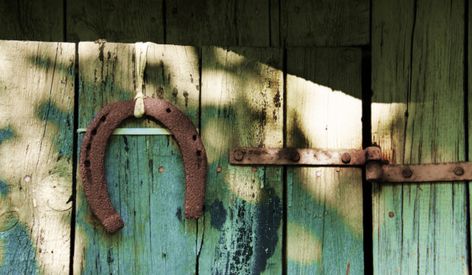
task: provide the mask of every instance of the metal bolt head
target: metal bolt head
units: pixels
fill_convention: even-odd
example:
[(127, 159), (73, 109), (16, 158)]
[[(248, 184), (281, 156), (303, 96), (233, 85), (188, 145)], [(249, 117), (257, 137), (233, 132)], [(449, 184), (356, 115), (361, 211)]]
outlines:
[(346, 152), (342, 154), (341, 159), (344, 164), (347, 164), (351, 162), (351, 155), (348, 153)]
[(244, 157), (244, 153), (243, 151), (238, 149), (239, 150), (235, 150), (233, 154), (235, 160), (238, 161), (242, 161)]
[(300, 159), (301, 158), (299, 152), (295, 151), (291, 152), (290, 153), (290, 159), (295, 162), (298, 162)]
[(413, 175), (413, 171), (410, 169), (412, 168), (406, 167), (402, 170), (402, 176), (405, 178), (409, 178)]
[(454, 173), (455, 175), (460, 176), (464, 175), (464, 171), (465, 172), (463, 168), (459, 166), (458, 166), (454, 168)]

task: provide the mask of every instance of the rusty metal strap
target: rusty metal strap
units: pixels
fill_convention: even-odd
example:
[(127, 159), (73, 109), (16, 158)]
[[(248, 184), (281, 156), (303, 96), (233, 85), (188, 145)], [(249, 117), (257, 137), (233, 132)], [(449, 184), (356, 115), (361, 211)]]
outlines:
[(236, 148), (230, 152), (230, 163), (236, 165), (296, 165), (319, 166), (362, 166), (366, 163), (365, 152), (363, 149), (334, 150), (323, 150), (307, 148), (284, 148), (280, 149), (270, 148)]
[(431, 164), (420, 164), (406, 165), (388, 164), (388, 160), (382, 159), (381, 147), (372, 146), (365, 149), (325, 150), (309, 148), (284, 148), (280, 149), (270, 148), (236, 148), (230, 151), (230, 163), (234, 165), (270, 165), (283, 166), (287, 165), (294, 166), (313, 166), (361, 167), (366, 167), (366, 180), (372, 182), (396, 183), (467, 181), (472, 181), (472, 162), (458, 162)]
[[(468, 162), (458, 162), (456, 163), (421, 164), (409, 165), (381, 165), (377, 168), (375, 164), (367, 164), (366, 168), (366, 177), (368, 181), (396, 183), (413, 182), (439, 182), (462, 181), (472, 181), (472, 163)], [(380, 173), (376, 172), (380, 168)]]

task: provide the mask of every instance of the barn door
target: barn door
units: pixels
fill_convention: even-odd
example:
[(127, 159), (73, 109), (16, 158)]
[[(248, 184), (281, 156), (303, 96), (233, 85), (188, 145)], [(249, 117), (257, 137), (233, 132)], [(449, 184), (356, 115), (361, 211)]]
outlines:
[[(135, 44), (79, 43), (79, 128), (84, 128), (99, 109), (110, 102), (133, 98), (136, 85), (141, 82), (147, 95), (167, 99), (184, 111), (198, 126), (208, 154), (209, 166), (206, 196), (206, 215), (197, 222), (186, 220), (182, 212), (184, 181), (180, 153), (172, 137), (164, 135), (150, 136), (113, 136), (107, 159), (107, 176), (110, 183), (109, 192), (127, 224), (121, 233), (109, 237), (91, 217), (79, 183), (75, 239), (74, 270), (84, 272), (143, 273), (210, 274), (281, 274), (285, 268), (290, 272), (314, 273), (329, 272), (362, 274), (364, 267), (363, 250), (362, 178), (360, 169), (235, 167), (228, 164), (228, 153), (231, 148), (241, 146), (271, 147), (294, 146), (315, 146), (321, 148), (362, 148), (361, 51), (352, 49), (290, 49), (287, 53), (288, 62), (284, 65), (283, 51), (276, 49), (220, 48), (212, 47), (200, 48), (149, 44), (145, 52)], [(160, 127), (150, 122), (131, 121), (125, 127)], [(145, 74), (137, 75), (139, 65)]]
[[(469, 27), (464, 25), (464, 15), (470, 12), (465, 1), (416, 1), (374, 1), (373, 9), (372, 50), (372, 86), (373, 90), (372, 107), (372, 138), (382, 149), (392, 163), (421, 163), (463, 161), (470, 155), (469, 141), (470, 118), (468, 112), (470, 106), (468, 65), (470, 58), (466, 40), (470, 40)], [(373, 262), (375, 274), (464, 274), (470, 271), (469, 202), (467, 183), (448, 183), (434, 184), (375, 185), (373, 191)]]
[[(283, 146), (283, 92), (282, 51), (274, 49), (223, 49), (214, 47), (202, 48), (148, 44), (86, 43), (80, 43), (78, 51), (79, 63), (79, 128), (85, 128), (97, 111), (108, 103), (133, 98), (136, 85), (142, 85), (145, 95), (167, 99), (188, 115), (199, 129), (207, 151), (209, 166), (206, 196), (206, 215), (197, 222), (185, 219), (183, 209), (184, 177), (180, 151), (170, 135), (113, 136), (108, 152), (106, 163), (110, 195), (126, 223), (121, 232), (112, 236), (105, 233), (91, 215), (79, 183), (75, 238), (74, 272), (96, 273), (155, 274), (227, 274), (231, 273), (258, 274), (262, 272), (277, 274), (282, 271), (283, 180), (281, 168), (236, 168), (228, 165), (228, 151), (233, 146)], [(161, 127), (152, 122), (132, 120), (120, 127)]]
[[(359, 49), (290, 48), (286, 52), (280, 49), (196, 47), (149, 44), (118, 44), (98, 41), (79, 43), (0, 42), (0, 115), (0, 207), (0, 273), (65, 273), (72, 271), (76, 274), (282, 274), (285, 270), (290, 274), (339, 273), (362, 274), (364, 270), (363, 184), (361, 168), (323, 168), (245, 167), (229, 165), (229, 149), (240, 146), (260, 147), (309, 146), (325, 149), (362, 148), (362, 55)], [(113, 102), (132, 99), (139, 84), (147, 96), (166, 99), (183, 111), (199, 129), (207, 151), (209, 165), (204, 216), (197, 221), (185, 219), (183, 207), (185, 185), (181, 154), (173, 138), (164, 129), (150, 133), (145, 129), (162, 127), (152, 121), (133, 119), (126, 121), (120, 128), (139, 128), (140, 136), (129, 132), (112, 136), (106, 156), (106, 173), (111, 201), (125, 221), (125, 226), (118, 234), (108, 235), (92, 215), (84, 195), (82, 183), (75, 167), (85, 128), (102, 107)]]

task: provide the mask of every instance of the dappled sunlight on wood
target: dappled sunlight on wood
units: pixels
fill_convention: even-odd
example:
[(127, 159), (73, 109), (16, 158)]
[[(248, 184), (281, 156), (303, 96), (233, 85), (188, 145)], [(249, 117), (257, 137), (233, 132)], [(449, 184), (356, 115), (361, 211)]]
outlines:
[(362, 191), (359, 180), (361, 176), (361, 169), (357, 168), (300, 168), (296, 173), (303, 190), (309, 193), (318, 204), (323, 206), (328, 209), (329, 213), (336, 215), (337, 219), (341, 219), (353, 234), (358, 238), (362, 238), (362, 224), (363, 220), (362, 203)]
[(230, 167), (228, 172), (225, 177), (225, 181), (227, 184), (230, 191), (239, 198), (251, 203), (256, 203), (259, 201), (263, 186), (264, 178), (257, 174), (251, 171), (253, 169), (249, 167)]
[(205, 147), (208, 152), (213, 152), (207, 155), (209, 164), (210, 163), (218, 162), (222, 156), (226, 154), (229, 147), (230, 140), (226, 138), (225, 133), (231, 129), (231, 126), (223, 121), (216, 118), (210, 119), (206, 122), (206, 126), (202, 130), (201, 135), (205, 137)]
[[(215, 69), (211, 69), (206, 67), (204, 68), (205, 78), (212, 79), (211, 83), (211, 87), (208, 87), (214, 92), (210, 92), (205, 95), (205, 104), (211, 105), (218, 105), (222, 106), (229, 105), (235, 98), (236, 92), (232, 91), (225, 93), (217, 92), (222, 90), (229, 82), (233, 82), (231, 80), (232, 76), (225, 73), (225, 71)], [(233, 77), (237, 80), (237, 75)]]
[(313, 264), (321, 262), (322, 254), (322, 243), (317, 236), (316, 236), (302, 225), (297, 224), (289, 222), (287, 226), (287, 231), (291, 233), (288, 235), (287, 244), (287, 254), (288, 260), (296, 262), (302, 264)]
[[(362, 79), (361, 74), (362, 54), (360, 50), (345, 48), (340, 49), (326, 48), (295, 48), (287, 50), (287, 131), (286, 135), (287, 147), (304, 148), (315, 148), (327, 150), (348, 149), (362, 149)], [(330, 273), (339, 274), (346, 272), (345, 267), (351, 265), (353, 273), (363, 273), (363, 240), (364, 236), (363, 219), (362, 172), (360, 168), (306, 167), (289, 167), (287, 171), (287, 214), (289, 226), (287, 230), (288, 239), (287, 244), (290, 248), (292, 242), (297, 243), (313, 242), (313, 236), (322, 236), (317, 240), (323, 249), (319, 251), (320, 265), (302, 265), (288, 262), (289, 273), (297, 273), (310, 274), (323, 273), (325, 267), (329, 267)], [(293, 222), (312, 234), (301, 234), (297, 228), (289, 227)]]
[[(192, 264), (195, 260), (195, 245), (198, 237), (196, 222), (185, 218), (184, 202), (185, 178), (177, 144), (172, 136), (148, 136), (144, 137), (116, 136), (111, 138), (105, 163), (108, 183), (108, 189), (112, 203), (125, 222), (125, 226), (119, 233), (112, 235), (107, 234), (91, 214), (84, 196), (80, 177), (77, 186), (77, 219), (74, 261), (74, 272), (79, 273), (115, 273), (119, 271), (125, 273), (167, 273), (171, 271), (184, 274), (191, 274), (196, 270)], [(144, 43), (129, 44), (84, 42), (79, 45), (80, 71), (79, 127), (86, 127), (97, 111), (107, 104), (123, 100), (132, 100), (136, 93), (136, 85), (141, 85), (145, 96), (164, 99), (175, 105), (191, 119), (197, 128), (199, 123), (199, 100), (200, 94), (199, 55), (198, 48)], [(119, 127), (156, 127), (156, 122), (143, 119), (130, 119)], [(107, 268), (98, 270), (97, 262)], [(116, 263), (110, 265), (110, 258)]]
[[(335, 91), (330, 88), (304, 79), (293, 75), (288, 75), (287, 79), (290, 92), (289, 96), (293, 99), (288, 107), (288, 118), (296, 118), (294, 127), (298, 127), (305, 135), (311, 145), (317, 148), (359, 148), (361, 145), (361, 133), (362, 125), (361, 121), (362, 101), (342, 91)], [(288, 137), (289, 143), (299, 137), (289, 134)]]
[[(71, 195), (72, 116), (73, 104), (73, 69), (75, 44), (3, 42), (0, 46), (0, 81), (2, 85), (0, 92), (0, 128), (10, 129), (14, 136), (1, 142), (0, 153), (5, 158), (0, 158), (0, 178), (9, 184), (10, 193), (6, 194), (11, 202), (10, 211), (17, 213), (19, 222), (25, 225), (35, 248), (37, 265), (42, 273), (49, 274), (63, 273), (69, 269), (69, 249), (63, 249), (70, 246), (70, 210), (72, 205), (69, 199)], [(63, 132), (70, 132), (64, 136)], [(67, 122), (69, 127), (64, 127)]]
[[(230, 49), (202, 47), (202, 96), (201, 100), (202, 116), (202, 136), (210, 163), (207, 185), (207, 201), (214, 203), (221, 202), (221, 211), (226, 215), (217, 215), (216, 208), (206, 212), (205, 224), (208, 229), (205, 233), (205, 244), (202, 249), (200, 271), (204, 273), (251, 273), (258, 274), (257, 270), (276, 273), (279, 269), (282, 250), (281, 240), (282, 206), (282, 168), (249, 167), (233, 166), (228, 164), (228, 154), (231, 148), (239, 146), (274, 147), (281, 147), (283, 143), (283, 75), (281, 70), (277, 69), (282, 67), (282, 51), (278, 49)], [(280, 64), (273, 67), (265, 64), (270, 62)]]
[[(229, 150), (235, 146), (255, 146), (282, 147), (282, 127), (283, 113), (282, 82), (283, 78), (282, 71), (254, 60), (245, 57), (239, 53), (221, 48), (206, 48), (206, 53), (213, 53), (215, 57), (212, 63), (204, 63), (202, 84), (204, 93), (202, 103), (203, 112), (212, 112), (212, 108), (219, 107), (220, 111), (213, 117), (207, 119), (203, 128), (202, 134), (206, 147), (210, 164), (227, 162)], [(248, 202), (256, 203), (259, 199), (264, 180), (264, 176), (259, 176), (247, 167), (235, 167), (230, 166), (223, 173), (225, 182), (232, 193), (238, 197)]]
[(404, 163), (405, 152), (401, 150), (392, 150), (395, 148), (395, 144), (404, 144), (404, 137), (403, 132), (399, 129), (404, 129), (406, 122), (407, 103), (372, 103), (372, 136), (373, 142), (382, 148), (382, 153), (384, 158), (389, 160), (392, 163)]
[[(330, 88), (293, 75), (287, 75), (289, 93), (288, 117), (289, 133), (287, 137), (289, 146), (297, 146), (327, 149), (361, 148), (362, 137), (361, 133), (362, 127), (361, 117), (362, 105), (361, 100), (341, 91), (334, 91)], [(362, 189), (361, 170), (357, 168), (299, 168), (294, 171), (301, 185), (315, 201), (333, 210), (349, 227), (357, 238), (362, 238)]]

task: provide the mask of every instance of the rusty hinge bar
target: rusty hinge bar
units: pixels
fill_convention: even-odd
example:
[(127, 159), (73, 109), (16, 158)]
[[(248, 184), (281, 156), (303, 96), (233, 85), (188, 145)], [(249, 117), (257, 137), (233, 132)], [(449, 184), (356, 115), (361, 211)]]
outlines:
[(296, 165), (319, 166), (363, 166), (366, 161), (366, 152), (361, 149), (337, 150), (323, 150), (307, 148), (285, 148), (281, 149), (269, 148), (236, 148), (230, 152), (230, 163), (238, 165)]
[(236, 165), (281, 165), (304, 166), (327, 166), (366, 167), (366, 180), (372, 182), (388, 182), (392, 183), (413, 182), (434, 182), (457, 181), (472, 181), (472, 162), (461, 162), (430, 164), (399, 165), (393, 164), (388, 164), (388, 160), (382, 159), (381, 147), (372, 146), (364, 149), (330, 150), (323, 150), (308, 148), (284, 148), (280, 149), (268, 148), (236, 148), (230, 151), (230, 163)]

